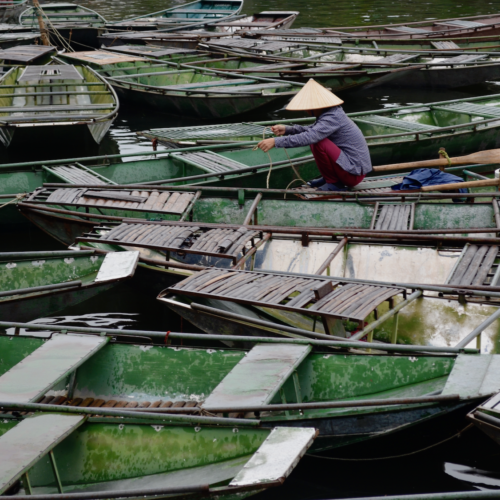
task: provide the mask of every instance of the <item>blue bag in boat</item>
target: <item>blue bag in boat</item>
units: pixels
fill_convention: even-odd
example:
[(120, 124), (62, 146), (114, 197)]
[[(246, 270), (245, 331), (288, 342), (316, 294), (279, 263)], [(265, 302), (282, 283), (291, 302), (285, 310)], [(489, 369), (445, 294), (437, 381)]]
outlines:
[[(405, 177), (401, 183), (392, 186), (392, 190), (414, 190), (419, 189), (424, 186), (428, 186), (463, 182), (463, 179), (450, 173), (443, 172), (438, 169), (432, 169), (424, 168), (414, 170)], [(457, 191), (461, 193), (466, 193), (468, 192), (467, 188), (461, 188)]]

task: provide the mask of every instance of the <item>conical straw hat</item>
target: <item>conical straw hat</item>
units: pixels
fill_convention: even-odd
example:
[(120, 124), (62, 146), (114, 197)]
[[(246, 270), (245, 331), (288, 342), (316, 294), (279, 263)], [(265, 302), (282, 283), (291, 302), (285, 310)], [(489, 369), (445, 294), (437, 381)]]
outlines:
[(340, 105), (344, 102), (331, 92), (311, 78), (307, 83), (295, 96), (288, 105), (286, 109), (294, 111), (310, 110), (326, 108)]

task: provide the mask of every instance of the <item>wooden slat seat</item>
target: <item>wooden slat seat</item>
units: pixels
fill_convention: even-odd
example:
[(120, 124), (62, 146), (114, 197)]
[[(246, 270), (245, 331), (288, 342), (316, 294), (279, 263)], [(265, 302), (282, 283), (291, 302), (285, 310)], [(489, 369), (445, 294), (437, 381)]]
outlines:
[[(184, 14), (206, 14), (227, 15), (234, 14), (235, 10), (212, 9), (175, 9), (175, 11), (170, 12), (169, 15)], [(199, 18), (202, 19), (204, 18)]]
[(218, 40), (214, 40), (210, 41), (210, 45), (219, 46), (229, 46), (235, 48), (243, 48), (247, 49), (255, 46), (258, 42), (251, 40), (239, 39), (231, 40), (229, 43), (227, 40), (222, 39)]
[(481, 397), (484, 399), (500, 391), (500, 355), (493, 355), (495, 354), (473, 356), (465, 354), (459, 354), (455, 362), (452, 370), (448, 378), (441, 394), (446, 395), (454, 394), (459, 395), (461, 399), (469, 399)]
[(437, 49), (440, 50), (452, 49), (456, 49), (460, 50), (460, 46), (455, 43), (456, 42), (450, 41), (431, 41), (432, 46)]
[(86, 417), (82, 415), (44, 414), (38, 414), (25, 419), (0, 437), (0, 482), (0, 494), (4, 493), (43, 456), (49, 452), (69, 435), (85, 421)]
[[(98, 14), (90, 12), (83, 12), (85, 13), (77, 12), (72, 12), (48, 13), (44, 12), (44, 16), (51, 18), (58, 18), (62, 17), (71, 18), (79, 18), (83, 17), (90, 18), (99, 18)], [(25, 17), (30, 17), (37, 18), (36, 12), (32, 12), (34, 13)]]
[[(75, 111), (84, 111), (107, 110), (112, 110), (115, 106), (114, 102), (107, 104), (69, 105), (53, 105), (25, 106), (27, 107), (18, 106), (0, 107), (0, 113), (54, 113), (60, 111), (66, 111), (70, 112)], [(19, 98), (24, 95), (19, 94)], [(0, 119), (4, 119), (1, 116)]]
[(488, 55), (468, 54), (463, 54), (458, 56), (449, 58), (438, 62), (433, 62), (428, 64), (440, 66), (455, 65), (464, 64), (474, 62), (478, 62), (484, 59), (489, 57)]
[[(243, 93), (247, 92), (254, 93), (264, 93), (263, 91), (266, 89), (286, 89), (292, 87), (292, 84), (283, 82), (277, 82), (275, 83), (258, 83), (251, 85), (226, 86), (222, 87), (214, 87), (210, 88), (209, 92), (228, 93)], [(202, 92), (200, 93), (207, 92), (202, 89), (200, 91), (194, 90), (193, 89), (193, 93)]]
[[(234, 79), (227, 79), (209, 82), (204, 82), (183, 84), (173, 85), (168, 86), (173, 88), (173, 87), (184, 90), (190, 89), (194, 89), (212, 87), (219, 87), (222, 85), (237, 85), (239, 86), (248, 83), (252, 83), (256, 80), (248, 79), (242, 79), (236, 78)], [(142, 76), (139, 72), (136, 76)]]
[[(34, 201), (43, 201), (49, 204), (71, 204), (88, 207), (121, 209), (165, 213), (178, 215), (183, 214), (195, 197), (195, 193), (191, 192), (184, 193), (163, 191), (113, 190), (108, 191), (82, 188), (71, 189), (67, 188), (59, 188), (49, 194), (45, 200), (40, 200), (40, 192), (34, 196)], [(90, 176), (86, 184), (105, 184), (102, 182), (97, 182), (99, 178)], [(82, 184), (81, 177), (70, 177), (73, 184)], [(69, 176), (67, 182), (70, 182)]]
[(248, 167), (247, 166), (218, 154), (210, 151), (203, 152), (183, 153), (173, 153), (172, 156), (185, 163), (199, 168), (207, 172), (214, 173), (221, 173), (233, 171)]
[(247, 354), (224, 378), (208, 397), (203, 405), (205, 409), (220, 407), (256, 406), (269, 404), (278, 391), (312, 349), (310, 345), (261, 344), (252, 348)]
[[(235, 137), (247, 137), (254, 136), (262, 138), (265, 130), (265, 126), (248, 123), (242, 123), (238, 124), (211, 125), (160, 129), (149, 130), (148, 134), (154, 135), (159, 138), (178, 141), (200, 139), (228, 138)], [(273, 135), (267, 130), (265, 135)]]
[(423, 29), (419, 28), (415, 28), (406, 26), (395, 26), (393, 27), (386, 27), (385, 29), (386, 31), (403, 33), (412, 34), (425, 34), (430, 33), (430, 30)]
[(391, 205), (387, 204), (382, 206), (378, 214), (374, 214), (377, 218), (374, 227), (375, 230), (389, 230), (397, 232), (412, 229), (410, 226), (412, 217), (412, 208), (415, 206), (411, 204), (393, 204)]
[(402, 182), (404, 178), (403, 176), (394, 176), (390, 177), (381, 179), (374, 179), (366, 178), (360, 183), (352, 188), (350, 189), (353, 191), (367, 193), (372, 193), (393, 192), (391, 187)]
[(359, 118), (354, 116), (353, 121), (376, 125), (386, 126), (397, 129), (410, 132), (422, 132), (434, 130), (440, 128), (435, 126), (393, 118), (376, 114), (372, 115), (365, 115)]
[(42, 166), (43, 169), (51, 173), (60, 179), (71, 184), (84, 184), (95, 185), (100, 184), (104, 185), (108, 184), (116, 184), (116, 183), (87, 168), (80, 164), (73, 164), (71, 165), (67, 165), (52, 167)]
[(499, 250), (499, 246), (481, 245), (469, 245), (461, 256), (446, 282), (447, 284), (468, 286), (473, 285), (483, 286), (485, 281), (498, 255)]
[(86, 360), (105, 346), (109, 339), (105, 337), (100, 337), (85, 335), (58, 335), (45, 343), (0, 377), (0, 401), (9, 401), (21, 403), (35, 402), (51, 388), (79, 366)]
[(394, 54), (374, 61), (373, 62), (377, 64), (390, 64), (401, 63), (415, 59), (421, 56), (418, 54)]
[(261, 307), (267, 307), (296, 312), (303, 314), (362, 321), (383, 302), (405, 291), (401, 288), (355, 283), (341, 284), (331, 280), (298, 277), (291, 275), (278, 275), (241, 271), (231, 271), (215, 269), (209, 269), (198, 273), (168, 289), (171, 293), (176, 293), (231, 301)]
[(452, 111), (476, 116), (480, 116), (486, 118), (500, 118), (500, 107), (494, 106), (487, 106), (473, 103), (465, 102), (456, 103), (447, 105), (440, 105), (431, 107), (433, 110)]
[(27, 66), (18, 80), (18, 82), (28, 81), (51, 80), (85, 80), (73, 65), (51, 65), (49, 66)]
[[(186, 226), (172, 226), (161, 224), (135, 223), (123, 223), (104, 234), (99, 233), (95, 235), (80, 237), (77, 241), (87, 241), (126, 245), (131, 245), (135, 247), (153, 248), (166, 251), (180, 251), (195, 254), (235, 259), (244, 249), (248, 242), (261, 236), (261, 232), (243, 228), (236, 229), (208, 228), (200, 228), (194, 224)], [(183, 204), (179, 211), (184, 210), (187, 203), (183, 199)]]
[(434, 23), (435, 26), (445, 26), (449, 27), (468, 28), (472, 28), (487, 27), (488, 25), (484, 23), (472, 21), (464, 20), (454, 20), (450, 21), (446, 21), (442, 22)]

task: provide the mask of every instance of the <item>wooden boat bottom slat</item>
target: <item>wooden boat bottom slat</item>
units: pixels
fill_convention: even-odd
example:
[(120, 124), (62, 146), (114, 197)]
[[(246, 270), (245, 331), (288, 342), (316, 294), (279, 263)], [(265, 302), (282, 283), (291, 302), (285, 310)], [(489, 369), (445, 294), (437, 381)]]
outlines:
[(498, 256), (499, 247), (494, 245), (469, 245), (461, 256), (446, 282), (447, 284), (464, 286), (473, 285), (478, 285), (489, 284), (485, 282), (492, 269), (494, 263)]
[[(196, 195), (192, 192), (146, 191), (134, 191), (116, 190), (108, 191), (96, 189), (76, 188), (59, 188), (52, 191), (37, 191), (28, 199), (32, 201), (50, 204), (61, 204), (100, 208), (123, 209), (133, 209), (139, 211), (151, 211), (178, 215), (182, 215), (191, 205)], [(54, 174), (66, 182), (73, 184), (88, 184), (93, 185), (100, 184), (104, 185), (115, 183), (87, 169), (69, 168), (74, 166), (63, 166), (45, 170)]]
[[(261, 232), (242, 227), (238, 229), (205, 228), (200, 228), (194, 224), (190, 226), (174, 226), (139, 223), (140, 224), (122, 223), (104, 234), (98, 232), (78, 238), (79, 241), (89, 241), (116, 244), (127, 246), (154, 248), (165, 251), (178, 251), (203, 255), (234, 259), (241, 253), (246, 253), (246, 244), (264, 236)], [(183, 205), (187, 200), (182, 200)]]
[[(307, 314), (362, 321), (384, 301), (405, 291), (400, 288), (379, 286), (364, 284), (341, 284), (335, 281), (291, 276), (260, 273), (207, 269), (169, 288), (172, 293), (177, 293), (244, 303), (260, 307), (269, 307)], [(242, 279), (246, 280), (245, 286), (234, 287), (235, 283), (239, 285)]]
[[(99, 184), (108, 184), (101, 178), (92, 174), (86, 170), (78, 168), (76, 165), (66, 165), (68, 166), (53, 167), (51, 170), (70, 183), (75, 184), (88, 184), (92, 185)], [(68, 201), (64, 195), (64, 190), (56, 190), (51, 196), (51, 202), (60, 201), (59, 198), (63, 196)]]
[(228, 172), (240, 169), (245, 168), (245, 165), (213, 152), (207, 151), (206, 152), (186, 153), (174, 153), (172, 156), (187, 164), (198, 167), (206, 171), (215, 173), (220, 172)]
[(361, 118), (353, 118), (353, 121), (365, 123), (373, 125), (380, 125), (402, 130), (411, 132), (413, 131), (418, 132), (422, 132), (439, 129), (435, 126), (420, 123), (416, 122), (412, 122), (401, 119), (393, 118), (385, 116), (377, 115), (366, 115)]
[(496, 117), (500, 118), (500, 107), (492, 106), (488, 106), (466, 102), (461, 102), (448, 105), (433, 106), (432, 109), (436, 110), (451, 111), (461, 113), (468, 114), (485, 117), (496, 118)]

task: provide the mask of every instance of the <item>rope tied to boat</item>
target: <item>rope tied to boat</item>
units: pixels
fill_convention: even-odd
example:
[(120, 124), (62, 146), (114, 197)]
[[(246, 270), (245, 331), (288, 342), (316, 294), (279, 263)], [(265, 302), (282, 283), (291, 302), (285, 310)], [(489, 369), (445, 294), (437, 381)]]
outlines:
[[(287, 186), (285, 190), (289, 189), (290, 185), (297, 181), (302, 181), (300, 182), (306, 183), (306, 181), (302, 179), (291, 159), (288, 154), (286, 148), (284, 148), (285, 153), (295, 174), (297, 177), (297, 179), (293, 179)], [(272, 168), (272, 160), (269, 152), (266, 152), (269, 158), (270, 162), (270, 166), (266, 182), (267, 189), (269, 189), (269, 184)], [(266, 126), (263, 130), (263, 135), (262, 140), (266, 140), (265, 133), (267, 129), (272, 130), (272, 127)], [(258, 149), (258, 144), (251, 150), (254, 151)], [(286, 194), (285, 192), (284, 198), (286, 198)]]
[(452, 165), (451, 160), (448, 154), (444, 148), (440, 148), (438, 154), (439, 152), (439, 156), (446, 159), (448, 163), (447, 167), (448, 166), (449, 167)]
[(28, 193), (18, 193), (12, 200), (0, 206), (0, 209), (12, 203), (18, 202), (20, 201), (27, 196)]

